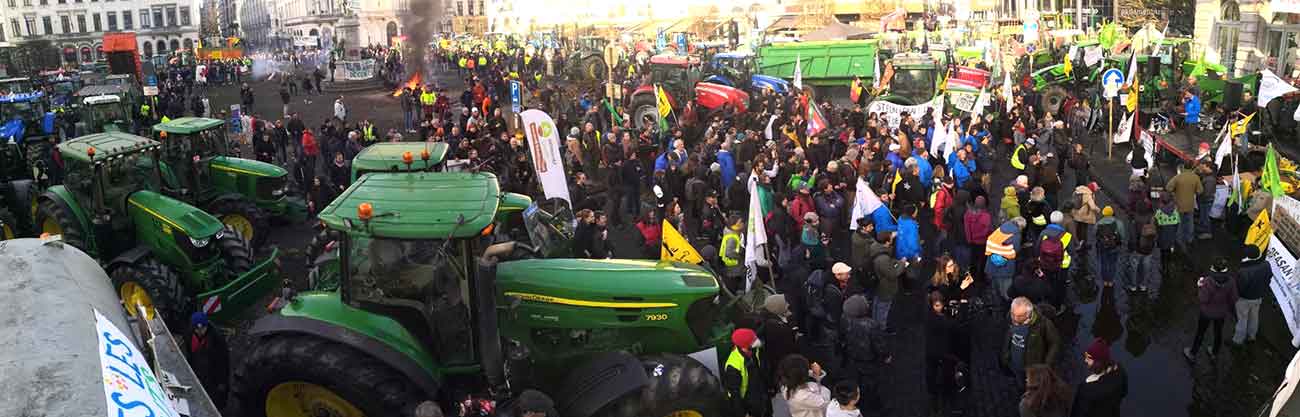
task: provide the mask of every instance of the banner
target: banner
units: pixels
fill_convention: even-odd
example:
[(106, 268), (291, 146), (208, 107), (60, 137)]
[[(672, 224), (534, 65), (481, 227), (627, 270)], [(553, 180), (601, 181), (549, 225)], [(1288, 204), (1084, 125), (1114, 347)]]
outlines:
[(954, 91), (949, 90), (947, 95), (953, 107), (963, 112), (973, 112), (976, 106), (979, 94), (978, 92)]
[(336, 67), (334, 75), (336, 79), (351, 81), (355, 81), (368, 80), (374, 76), (376, 63), (374, 59), (366, 59), (358, 61), (336, 61)]
[(160, 417), (180, 417), (172, 403), (168, 392), (163, 389), (146, 359), (146, 355), (135, 346), (131, 339), (106, 317), (96, 310), (92, 310), (95, 317), (95, 336), (98, 341), (98, 349), (102, 375), (102, 380), (107, 408), (107, 416), (145, 415)]
[(1084, 64), (1089, 67), (1093, 66), (1097, 63), (1102, 60), (1104, 49), (1098, 46), (1086, 47), (1084, 53)]
[(991, 77), (991, 71), (970, 67), (958, 66), (948, 79), (948, 88), (952, 89), (956, 88), (959, 89), (978, 90), (987, 86)]
[(929, 102), (924, 104), (909, 106), (900, 105), (881, 100), (873, 101), (867, 108), (867, 113), (879, 113), (888, 122), (888, 126), (892, 129), (896, 129), (901, 121), (902, 113), (907, 113), (918, 119), (924, 115), (926, 111), (932, 109), (934, 114), (938, 115), (942, 114), (944, 106), (944, 97), (941, 95), (936, 97)]
[(1290, 93), (1298, 91), (1297, 89), (1276, 75), (1271, 70), (1263, 69), (1259, 79), (1257, 107), (1263, 108), (1274, 98)]
[(1300, 277), (1297, 277), (1297, 258), (1273, 235), (1264, 256), (1265, 260), (1269, 263), (1273, 276), (1270, 282), (1270, 287), (1282, 312), (1293, 337), (1291, 341), (1292, 345), (1300, 347), (1300, 325), (1297, 321), (1300, 316)]
[(227, 122), (230, 127), (230, 133), (240, 134), (242, 130), (241, 105), (237, 104), (232, 104), (230, 107), (230, 120)]
[(663, 219), (662, 223), (661, 252), (661, 260), (666, 261), (673, 261), (694, 264), (698, 264), (703, 262), (702, 256), (698, 252), (680, 233), (669, 221)]
[(1132, 129), (1134, 125), (1133, 114), (1131, 113), (1120, 120), (1115, 137), (1113, 139), (1113, 143), (1119, 144), (1129, 142), (1132, 136)]
[(571, 203), (565, 171), (560, 152), (558, 131), (552, 118), (545, 112), (534, 109), (530, 109), (519, 114), (529, 143), (529, 151), (538, 180), (542, 187), (546, 198), (559, 198)]

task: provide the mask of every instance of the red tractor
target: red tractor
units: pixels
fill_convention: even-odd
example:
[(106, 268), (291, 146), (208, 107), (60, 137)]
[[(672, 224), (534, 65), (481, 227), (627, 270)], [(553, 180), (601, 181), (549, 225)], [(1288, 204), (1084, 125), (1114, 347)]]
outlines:
[(658, 85), (663, 88), (676, 114), (680, 112), (687, 102), (693, 101), (696, 111), (707, 117), (728, 108), (735, 114), (746, 113), (749, 99), (748, 94), (736, 88), (720, 84), (702, 82), (701, 61), (696, 57), (654, 56), (648, 62), (650, 82), (639, 87), (632, 93), (631, 110), (637, 129), (643, 129), (648, 126), (654, 126), (657, 115), (657, 109), (654, 86)]

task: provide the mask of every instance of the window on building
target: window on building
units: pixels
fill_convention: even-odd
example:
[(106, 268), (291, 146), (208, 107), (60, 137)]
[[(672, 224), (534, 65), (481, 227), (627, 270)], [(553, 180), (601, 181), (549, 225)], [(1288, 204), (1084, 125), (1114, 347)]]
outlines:
[(12, 8), (16, 8), (17, 6), (16, 0), (7, 0), (7, 3), (8, 7)]
[(1217, 33), (1217, 46), (1220, 57), (1220, 63), (1226, 67), (1227, 72), (1226, 76), (1231, 76), (1234, 72), (1236, 61), (1236, 54), (1241, 28), (1241, 17), (1238, 3), (1234, 1), (1226, 1), (1221, 8), (1221, 15), (1218, 23), (1219, 29)]
[(146, 28), (150, 27), (150, 15), (148, 9), (139, 9), (140, 27), (142, 28)]
[(101, 61), (105, 60), (105, 58), (103, 50), (103, 46), (104, 45), (100, 44), (96, 46), (96, 59), (97, 61)]
[(83, 46), (81, 49), (82, 62), (88, 63), (93, 61), (92, 50), (88, 47)]
[(4, 24), (0, 22), (0, 42), (4, 42), (7, 41), (5, 32), (4, 31)]
[(93, 30), (96, 32), (103, 32), (102, 19), (101, 14), (97, 13), (92, 16), (93, 24)]
[(177, 11), (175, 7), (169, 7), (166, 9), (167, 19), (167, 26), (172, 27), (177, 26), (178, 22), (176, 13)]
[(456, 11), (456, 15), (459, 16), (464, 16), (464, 2), (463, 0), (461, 1), (457, 1), (456, 6), (457, 10)]
[(179, 15), (180, 21), (180, 26), (188, 26), (191, 24), (190, 7), (180, 7), (179, 9), (180, 17)]
[(44, 6), (48, 5), (48, 0), (39, 0), (39, 5)]
[(15, 19), (10, 19), (10, 24), (12, 36), (15, 38), (21, 38), (22, 34), (21, 27), (19, 23), (18, 19), (14, 18)]
[(44, 30), (43, 34), (48, 35), (53, 34), (53, 29), (52, 18), (49, 16), (44, 16), (42, 19), (43, 28)]
[(153, 14), (152, 21), (155, 27), (165, 27), (166, 23), (163, 19), (163, 13), (161, 8), (153, 9), (152, 14)]
[(132, 12), (128, 11), (122, 12), (123, 28), (125, 30), (133, 30), (133, 16)]
[(76, 18), (77, 19), (78, 31), (80, 33), (87, 33), (87, 28), (85, 15), (77, 15)]
[(32, 1), (30, 0), (23, 0), (23, 5), (27, 7), (31, 7), (32, 5)]
[(68, 64), (72, 64), (77, 62), (76, 48), (71, 47), (64, 47), (63, 52), (63, 57), (64, 63)]
[(34, 16), (26, 16), (24, 20), (26, 32), (28, 36), (33, 36), (36, 34), (35, 29), (35, 20)]
[(111, 31), (118, 31), (117, 12), (107, 12), (107, 16), (108, 30)]
[(142, 48), (145, 56), (152, 56), (153, 52), (152, 43), (148, 41), (145, 41)]
[(62, 33), (72, 33), (71, 17), (67, 15), (61, 15), (60, 18)]

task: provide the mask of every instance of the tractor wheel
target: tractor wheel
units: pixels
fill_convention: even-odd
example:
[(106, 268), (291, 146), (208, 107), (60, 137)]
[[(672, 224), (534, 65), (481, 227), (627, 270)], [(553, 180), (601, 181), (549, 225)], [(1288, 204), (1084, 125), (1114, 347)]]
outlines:
[(64, 243), (85, 251), (89, 250), (85, 240), (85, 233), (82, 229), (80, 224), (69, 210), (52, 199), (45, 199), (38, 204), (36, 216), (36, 225), (38, 234), (61, 235)]
[(128, 315), (134, 317), (139, 313), (135, 306), (141, 305), (145, 307), (149, 318), (156, 314), (160, 314), (169, 328), (179, 330), (185, 329), (188, 324), (188, 316), (193, 309), (192, 302), (185, 288), (180, 275), (171, 267), (162, 263), (151, 256), (145, 256), (135, 262), (114, 267), (109, 274), (112, 282), (126, 308)]
[(220, 199), (209, 204), (206, 211), (235, 231), (246, 240), (248, 240), (253, 248), (258, 248), (266, 241), (269, 228), (269, 216), (262, 210), (254, 205), (251, 201), (241, 198), (232, 198), (228, 199)]
[(631, 393), (607, 407), (598, 415), (605, 417), (716, 417), (721, 415), (720, 400), (724, 395), (717, 378), (703, 365), (694, 359), (681, 355), (663, 354), (640, 358), (650, 380), (647, 385), (638, 392)]
[(1045, 112), (1049, 112), (1054, 114), (1058, 114), (1068, 97), (1068, 95), (1065, 89), (1059, 86), (1054, 86), (1049, 88), (1042, 94), (1041, 101), (1041, 107)]
[(657, 105), (654, 94), (642, 94), (634, 98), (631, 105), (632, 115), (635, 125), (638, 130), (653, 126), (656, 122), (658, 116), (657, 111)]
[(18, 238), (18, 225), (15, 216), (8, 209), (0, 208), (0, 240), (8, 240)]
[(237, 399), (241, 411), (238, 415), (251, 417), (371, 416), (408, 415), (424, 396), (419, 389), (401, 373), (376, 359), (349, 346), (308, 335), (294, 334), (278, 334), (259, 340), (236, 370), (232, 395)]
[(608, 68), (603, 58), (597, 55), (590, 55), (582, 61), (583, 76), (590, 80), (602, 80), (606, 78), (608, 74)]
[(253, 251), (248, 241), (236, 231), (227, 225), (220, 234), (222, 236), (213, 242), (220, 251), (220, 255), (225, 264), (229, 279), (232, 280), (242, 274), (252, 269), (254, 263), (252, 255)]

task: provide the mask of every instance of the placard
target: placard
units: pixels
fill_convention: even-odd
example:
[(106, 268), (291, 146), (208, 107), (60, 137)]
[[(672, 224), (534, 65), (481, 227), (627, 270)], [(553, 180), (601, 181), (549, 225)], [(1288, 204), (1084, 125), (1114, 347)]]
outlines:
[(1297, 322), (1297, 318), (1300, 318), (1300, 277), (1297, 277), (1297, 260), (1291, 252), (1276, 236), (1272, 236), (1270, 245), (1264, 255), (1265, 259), (1269, 264), (1273, 274), (1270, 287), (1283, 314), (1292, 335), (1292, 346), (1300, 346), (1300, 326)]
[(910, 106), (906, 106), (892, 103), (882, 100), (873, 101), (867, 108), (867, 113), (879, 113), (887, 122), (891, 129), (896, 129), (901, 121), (902, 113), (906, 112), (915, 119), (919, 120), (927, 111), (932, 109), (935, 115), (942, 114), (944, 103), (944, 97), (941, 95), (936, 97), (929, 102), (924, 104)]

